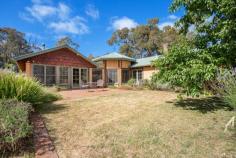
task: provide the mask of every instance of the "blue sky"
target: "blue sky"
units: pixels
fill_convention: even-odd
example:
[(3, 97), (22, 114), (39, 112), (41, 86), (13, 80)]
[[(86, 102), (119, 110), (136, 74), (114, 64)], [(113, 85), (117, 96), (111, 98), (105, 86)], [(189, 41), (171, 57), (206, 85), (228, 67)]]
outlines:
[(1, 0), (0, 27), (12, 27), (22, 32), (24, 32), (27, 38), (37, 42), (39, 44), (45, 43), (47, 48), (53, 47), (59, 38), (65, 36), (70, 36), (72, 39), (80, 44), (79, 51), (86, 56), (92, 54), (95, 56), (101, 55), (108, 52), (117, 51), (117, 47), (107, 45), (107, 41), (115, 30), (125, 27), (131, 28), (141, 24), (145, 24), (148, 18), (158, 17), (160, 21), (158, 26), (161, 28), (166, 25), (173, 25), (176, 20), (182, 15), (182, 11), (175, 13), (169, 13), (168, 8), (172, 1), (170, 0), (56, 0)]

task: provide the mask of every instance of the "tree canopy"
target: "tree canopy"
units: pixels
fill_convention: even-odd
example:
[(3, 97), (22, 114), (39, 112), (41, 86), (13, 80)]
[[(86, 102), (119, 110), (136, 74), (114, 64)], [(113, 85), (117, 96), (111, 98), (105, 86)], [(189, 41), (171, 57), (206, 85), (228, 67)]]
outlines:
[(31, 53), (32, 51), (30, 46), (24, 36), (24, 33), (22, 33), (12, 28), (0, 28), (0, 59), (3, 64), (10, 63), (14, 61), (13, 58), (14, 57), (25, 54)]
[(236, 66), (236, 25), (235, 21), (236, 17), (236, 0), (174, 0), (170, 8), (171, 11), (174, 12), (182, 8), (186, 9), (185, 10), (185, 14), (176, 24), (182, 33), (186, 34), (191, 27), (195, 27), (196, 33), (197, 33), (195, 43), (196, 48), (200, 50), (200, 49), (208, 52), (215, 58), (222, 59), (220, 64), (228, 66)]
[(165, 82), (167, 82), (174, 86), (178, 87), (182, 87), (188, 95), (197, 96), (204, 90), (208, 90), (208, 86), (210, 81), (215, 77), (217, 66), (216, 66), (218, 61), (213, 58), (212, 55), (203, 50), (198, 52), (194, 47), (193, 42), (185, 38), (184, 38), (179, 41), (173, 44), (169, 51), (165, 56), (161, 57), (156, 61), (154, 62), (154, 66), (158, 68), (159, 72), (153, 77)]
[(56, 44), (56, 46), (60, 46), (67, 45), (73, 48), (78, 49), (79, 48), (79, 44), (73, 41), (70, 37), (66, 36), (67, 37), (63, 37), (58, 40)]
[[(154, 19), (149, 19), (147, 24), (145, 25), (140, 25), (132, 29), (124, 28), (120, 30), (115, 31), (112, 35), (108, 42), (109, 45), (118, 45), (119, 47), (119, 52), (126, 55), (131, 56), (135, 56), (139, 55), (144, 56), (151, 56), (160, 52), (162, 52), (162, 45), (164, 41), (162, 39), (162, 34), (163, 32), (159, 29), (157, 25), (158, 23), (158, 18), (152, 18)], [(167, 34), (170, 33), (170, 30), (178, 32), (174, 29), (169, 27), (165, 30)], [(168, 42), (171, 43), (172, 37), (169, 37), (169, 39), (165, 39), (167, 43)]]
[[(170, 8), (172, 12), (179, 10), (179, 9), (184, 8), (185, 12), (184, 16), (179, 19), (176, 24), (177, 28), (179, 28), (179, 32), (183, 34), (182, 40), (177, 40), (166, 55), (154, 62), (155, 66), (160, 69), (159, 73), (154, 76), (163, 81), (171, 83), (172, 85), (182, 87), (188, 95), (196, 96), (209, 88), (209, 83), (214, 81), (216, 78), (217, 71), (220, 67), (229, 68), (236, 65), (236, 25), (235, 21), (236, 17), (236, 1), (222, 0), (174, 0)], [(187, 40), (186, 35), (192, 28), (195, 29), (193, 38), (191, 40)]]

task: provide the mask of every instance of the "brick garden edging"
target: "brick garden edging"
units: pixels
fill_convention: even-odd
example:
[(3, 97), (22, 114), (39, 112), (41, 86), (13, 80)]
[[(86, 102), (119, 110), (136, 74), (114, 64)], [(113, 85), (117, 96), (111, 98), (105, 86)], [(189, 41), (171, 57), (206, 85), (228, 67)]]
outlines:
[(55, 148), (51, 139), (48, 132), (44, 122), (43, 119), (39, 113), (35, 112), (32, 115), (31, 120), (32, 118), (33, 130), (34, 145), (35, 149), (35, 157), (38, 158), (58, 158), (58, 156), (56, 152)]

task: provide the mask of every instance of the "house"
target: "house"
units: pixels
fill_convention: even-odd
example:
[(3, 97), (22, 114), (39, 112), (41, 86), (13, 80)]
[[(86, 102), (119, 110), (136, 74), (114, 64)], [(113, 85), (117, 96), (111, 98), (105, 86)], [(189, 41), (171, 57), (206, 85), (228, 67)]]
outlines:
[(158, 56), (136, 59), (117, 53), (109, 53), (94, 59), (92, 61), (87, 58), (69, 46), (65, 45), (66, 46), (61, 46), (17, 57), (16, 59), (18, 66), (21, 71), (25, 73), (29, 76), (33, 76), (39, 80), (43, 84), (47, 86), (56, 85), (67, 88), (80, 88), (91, 83), (97, 82), (99, 80), (103, 80), (105, 86), (117, 83), (116, 84), (120, 85), (127, 82), (130, 78), (134, 78), (138, 82), (144, 79), (149, 79), (154, 71), (155, 73), (155, 68), (151, 66), (151, 61), (155, 60)]

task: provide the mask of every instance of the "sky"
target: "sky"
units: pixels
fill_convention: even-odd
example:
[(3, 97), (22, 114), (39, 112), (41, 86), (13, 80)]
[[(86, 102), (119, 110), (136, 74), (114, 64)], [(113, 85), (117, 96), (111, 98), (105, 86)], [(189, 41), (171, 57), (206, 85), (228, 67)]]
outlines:
[(170, 13), (168, 9), (172, 1), (173, 0), (2, 0), (1, 3), (0, 20), (0, 27), (9, 27), (14, 28), (24, 33), (26, 38), (27, 39), (40, 45), (45, 44), (47, 48), (54, 47), (57, 40), (63, 37), (68, 36), (81, 45), (78, 49), (83, 55), (87, 56), (92, 53), (95, 57), (110, 52), (118, 51), (118, 46), (108, 46), (107, 41), (115, 30), (120, 29), (125, 27), (132, 28), (142, 24), (146, 24), (148, 19), (156, 17), (159, 18), (159, 28), (162, 28), (167, 25), (174, 25), (174, 22), (182, 16), (183, 10), (175, 13)]

